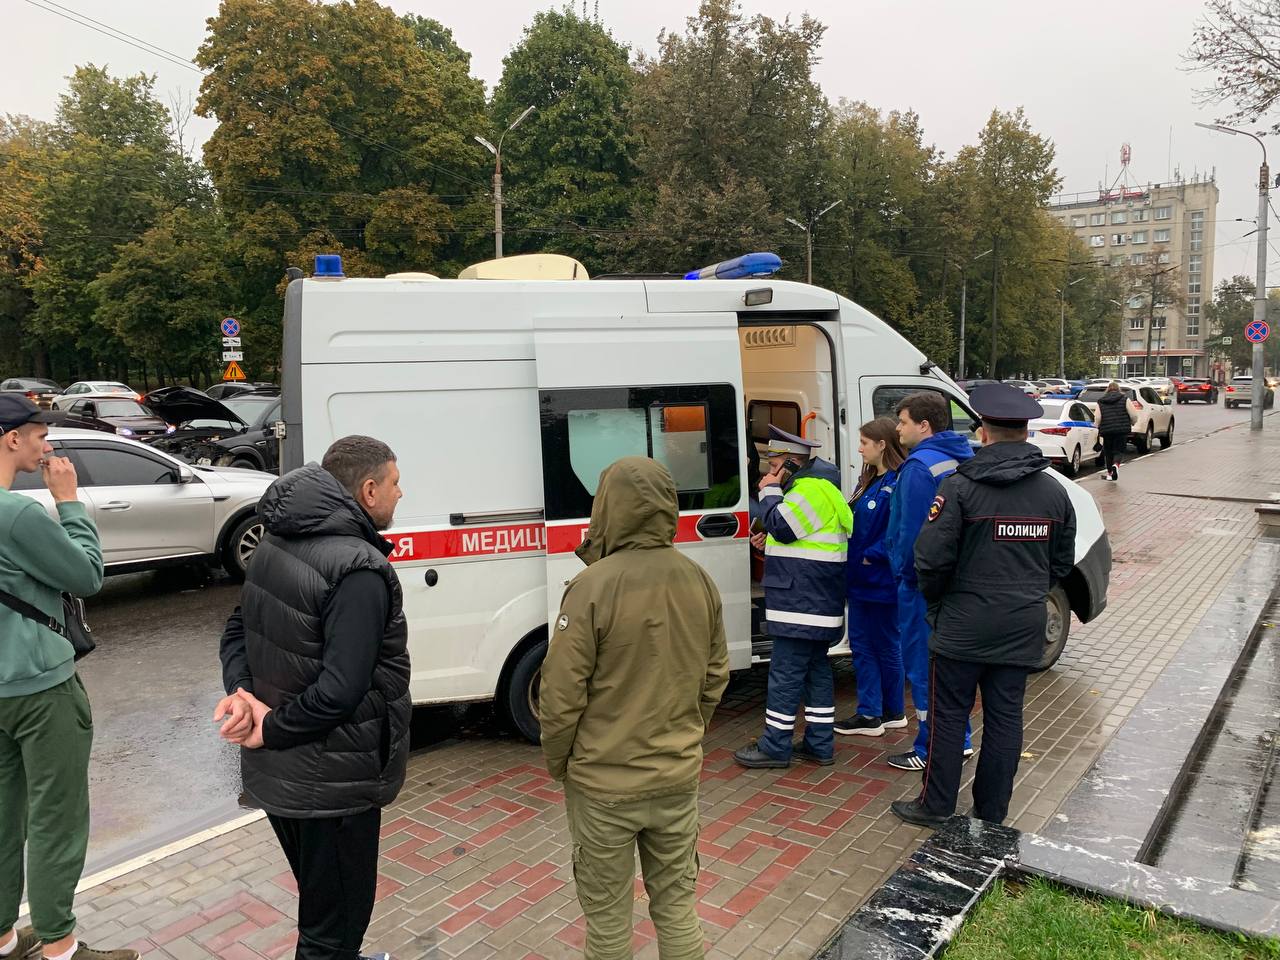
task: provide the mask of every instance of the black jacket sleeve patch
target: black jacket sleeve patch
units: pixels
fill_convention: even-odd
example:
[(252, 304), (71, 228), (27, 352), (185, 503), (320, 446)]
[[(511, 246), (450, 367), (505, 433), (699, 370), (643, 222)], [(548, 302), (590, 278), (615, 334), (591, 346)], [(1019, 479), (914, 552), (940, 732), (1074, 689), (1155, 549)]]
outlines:
[(945, 506), (946, 500), (944, 496), (939, 495), (934, 498), (928, 510), (927, 518), (928, 522), (933, 522), (940, 516)]

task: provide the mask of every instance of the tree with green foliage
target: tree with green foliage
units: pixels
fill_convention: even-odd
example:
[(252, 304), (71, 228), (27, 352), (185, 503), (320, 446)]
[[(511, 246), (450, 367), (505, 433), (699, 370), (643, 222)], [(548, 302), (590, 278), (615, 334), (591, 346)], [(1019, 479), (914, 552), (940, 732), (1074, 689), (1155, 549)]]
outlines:
[(952, 315), (947, 305), (938, 299), (927, 304), (920, 310), (911, 312), (901, 325), (901, 333), (935, 363), (944, 368), (950, 368), (957, 349), (957, 342)]
[(113, 331), (93, 321), (98, 304), (89, 284), (113, 264), (119, 247), (140, 237), (167, 211), (181, 204), (198, 204), (210, 199), (199, 178), (169, 136), (169, 113), (154, 96), (154, 77), (141, 75), (115, 80), (104, 69), (90, 65), (77, 68), (59, 102), (57, 117), (49, 132), (49, 150), (39, 162), (41, 177), (34, 195), (42, 233), (41, 268), (30, 275), (29, 287), (34, 305), (33, 319), (58, 360), (72, 376), (116, 374), (126, 366), (130, 347)]
[(589, 262), (594, 270), (621, 268), (615, 236), (639, 198), (637, 157), (642, 144), (633, 119), (634, 76), (627, 47), (615, 40), (600, 23), (580, 17), (569, 8), (537, 13), (520, 42), (504, 60), (504, 70), (490, 106), (493, 140), (530, 105), (536, 109), (503, 146), (504, 187), (512, 232), (510, 252), (557, 250)]
[[(1206, 327), (1205, 349), (1214, 360), (1227, 363), (1231, 369), (1246, 373), (1252, 368), (1252, 344), (1244, 337), (1244, 330), (1253, 319), (1256, 279), (1242, 275), (1237, 275), (1220, 281), (1216, 286), (1213, 300), (1204, 307)], [(1280, 322), (1280, 291), (1272, 290), (1268, 296), (1267, 319), (1272, 329), (1272, 335), (1264, 344), (1264, 363), (1273, 370), (1280, 369), (1280, 338), (1277, 334), (1277, 326)], [(1229, 338), (1231, 343), (1224, 343), (1224, 338)]]
[(803, 216), (818, 200), (810, 194), (797, 195), (797, 181), (813, 177), (810, 163), (814, 125), (823, 115), (823, 97), (812, 76), (824, 27), (806, 14), (796, 24), (759, 15), (746, 19), (735, 0), (703, 0), (697, 15), (688, 19), (684, 34), (662, 33), (655, 57), (640, 59), (635, 111), (644, 142), (640, 163), (651, 192), (634, 211), (636, 226), (629, 253), (635, 269), (680, 270), (756, 249), (768, 249), (784, 238), (794, 247), (786, 216)]
[(0, 376), (30, 375), (49, 376), (49, 361), (47, 340), (38, 323), (33, 322), (34, 305), (30, 289), (31, 276), (41, 267), (42, 224), (35, 199), (48, 161), (48, 125), (23, 116), (0, 117), (0, 359)]

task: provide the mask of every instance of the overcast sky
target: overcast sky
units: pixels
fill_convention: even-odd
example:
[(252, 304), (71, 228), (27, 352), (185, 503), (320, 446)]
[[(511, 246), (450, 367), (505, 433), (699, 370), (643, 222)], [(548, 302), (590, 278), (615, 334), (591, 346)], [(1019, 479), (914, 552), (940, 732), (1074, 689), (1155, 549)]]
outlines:
[[(1220, 190), (1215, 281), (1236, 273), (1254, 274), (1256, 238), (1243, 239), (1256, 218), (1258, 149), (1253, 141), (1194, 128), (1194, 120), (1213, 120), (1214, 108), (1197, 106), (1192, 93), (1207, 77), (1186, 72), (1182, 57), (1203, 6), (1201, 0), (1132, 0), (1124, 4), (1087, 0), (1068, 5), (1029, 0), (789, 0), (770, 3), (746, 0), (744, 10), (779, 17), (810, 12), (828, 27), (816, 76), (829, 98), (863, 100), (883, 110), (912, 108), (920, 114), (927, 139), (949, 154), (976, 137), (992, 108), (1025, 108), (1034, 129), (1054, 139), (1064, 191), (1093, 191), (1118, 176), (1121, 143), (1132, 145), (1131, 179), (1139, 183), (1168, 181), (1175, 169), (1187, 177), (1216, 170)], [(19, 0), (7, 0), (8, 48), (0, 63), (1, 110), (51, 119), (66, 76), (79, 63), (108, 64), (114, 74), (156, 72), (159, 92), (196, 92), (198, 75)], [(470, 4), (391, 0), (390, 7), (436, 18), (451, 27), (459, 44), (473, 54), (472, 70), (492, 88), (501, 74), (502, 61), (536, 11), (560, 4), (532, 0), (485, 0)], [(59, 4), (185, 57), (194, 55), (217, 0), (58, 0)], [(599, 0), (600, 17), (617, 39), (651, 53), (660, 29), (680, 30), (697, 0)], [(1273, 233), (1269, 282), (1280, 284), (1280, 233)], [(198, 142), (208, 135), (213, 124), (196, 119), (190, 131)]]

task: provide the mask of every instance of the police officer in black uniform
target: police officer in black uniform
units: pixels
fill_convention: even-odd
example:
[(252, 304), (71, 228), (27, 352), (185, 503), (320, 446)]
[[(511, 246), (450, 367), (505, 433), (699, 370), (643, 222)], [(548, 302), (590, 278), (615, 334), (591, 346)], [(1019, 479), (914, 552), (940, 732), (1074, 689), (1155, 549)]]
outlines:
[(905, 822), (937, 828), (954, 813), (960, 784), (965, 724), (981, 689), (984, 731), (973, 788), (973, 817), (998, 824), (1005, 819), (1023, 744), (1023, 704), (1028, 673), (1039, 661), (1044, 650), (1048, 595), (1054, 585), (1073, 570), (1076, 517), (1066, 489), (1046, 472), (1050, 462), (1027, 439), (1027, 420), (1043, 416), (1040, 405), (1010, 385), (996, 384), (975, 387), (969, 399), (982, 421), (983, 448), (942, 482), (914, 548), (919, 587), (929, 605), (932, 702), (928, 705), (932, 734), (920, 797), (892, 803), (892, 811)]

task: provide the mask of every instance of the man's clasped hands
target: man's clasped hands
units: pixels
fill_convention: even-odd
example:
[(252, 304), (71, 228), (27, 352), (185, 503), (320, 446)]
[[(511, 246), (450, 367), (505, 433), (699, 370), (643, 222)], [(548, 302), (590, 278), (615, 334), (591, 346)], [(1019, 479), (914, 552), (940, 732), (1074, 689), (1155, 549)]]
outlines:
[(223, 739), (250, 749), (262, 748), (263, 744), (262, 724), (266, 716), (272, 710), (253, 695), (242, 688), (238, 688), (235, 692), (221, 699), (214, 711), (213, 722), (223, 721), (219, 731)]

